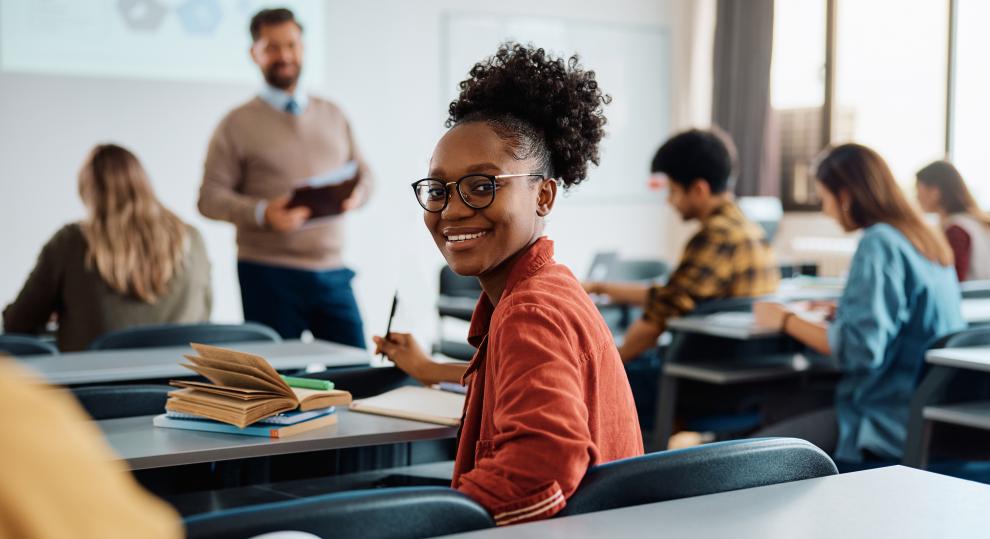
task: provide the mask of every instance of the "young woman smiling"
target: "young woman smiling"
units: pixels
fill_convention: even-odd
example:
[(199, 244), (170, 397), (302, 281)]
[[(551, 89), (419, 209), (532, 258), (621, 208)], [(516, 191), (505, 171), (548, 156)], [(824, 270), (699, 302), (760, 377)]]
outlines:
[(410, 335), (396, 333), (374, 339), (378, 349), (422, 383), (462, 380), (469, 385), (452, 486), (479, 501), (501, 525), (549, 517), (562, 509), (590, 466), (643, 453), (642, 440), (631, 392), (613, 337), (579, 282), (567, 268), (553, 261), (553, 243), (543, 236), (545, 221), (556, 203), (559, 188), (568, 189), (586, 180), (589, 161), (596, 164), (605, 121), (602, 108), (611, 99), (600, 90), (592, 72), (581, 69), (575, 56), (567, 60), (551, 58), (541, 49), (506, 43), (490, 59), (475, 65), (450, 108), (449, 130), (437, 144), (430, 162), (429, 177), (412, 184), (417, 200), (424, 210), (424, 222), (450, 267), (459, 274), (477, 276), (484, 291), (475, 309), (468, 339), (479, 350), (468, 366), (432, 362)]

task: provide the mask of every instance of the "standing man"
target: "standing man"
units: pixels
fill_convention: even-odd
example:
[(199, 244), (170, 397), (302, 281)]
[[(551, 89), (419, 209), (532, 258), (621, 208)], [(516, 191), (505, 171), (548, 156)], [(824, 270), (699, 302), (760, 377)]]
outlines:
[(342, 266), (343, 220), (342, 215), (308, 222), (310, 211), (307, 207), (288, 208), (292, 190), (311, 180), (340, 176), (340, 171), (356, 165), (357, 182), (352, 195), (341, 204), (345, 212), (363, 206), (371, 192), (373, 177), (357, 148), (348, 123), (341, 110), (331, 102), (303, 93), (298, 87), (303, 58), (302, 27), (289, 9), (264, 9), (251, 18), (250, 31), (253, 42), (249, 53), (267, 82), (259, 95), (228, 113), (216, 129), (209, 144), (198, 206), (204, 217), (231, 222), (237, 226), (238, 270), (245, 320), (260, 322), (274, 328), (284, 338), (297, 338), (308, 328), (317, 338), (365, 348), (362, 320), (350, 284), (355, 273)]

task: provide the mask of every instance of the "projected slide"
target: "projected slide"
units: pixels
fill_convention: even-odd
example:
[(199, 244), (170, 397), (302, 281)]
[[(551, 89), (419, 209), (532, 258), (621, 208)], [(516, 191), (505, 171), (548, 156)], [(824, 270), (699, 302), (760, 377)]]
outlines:
[[(218, 82), (257, 82), (258, 76), (248, 54), (250, 39), (248, 28), (251, 15), (272, 3), (259, 0), (0, 0), (0, 71)], [(281, 0), (276, 5), (291, 8), (305, 28), (306, 58), (304, 74), (307, 81), (318, 83), (322, 80), (325, 55), (323, 36), (325, 15), (323, 0)]]

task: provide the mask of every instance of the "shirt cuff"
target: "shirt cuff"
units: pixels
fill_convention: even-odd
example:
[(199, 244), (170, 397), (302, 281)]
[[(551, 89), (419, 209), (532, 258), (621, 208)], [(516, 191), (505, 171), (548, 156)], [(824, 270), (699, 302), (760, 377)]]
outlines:
[(265, 212), (267, 208), (268, 202), (267, 200), (261, 200), (256, 205), (254, 214), (256, 223), (259, 227), (266, 228), (265, 219)]

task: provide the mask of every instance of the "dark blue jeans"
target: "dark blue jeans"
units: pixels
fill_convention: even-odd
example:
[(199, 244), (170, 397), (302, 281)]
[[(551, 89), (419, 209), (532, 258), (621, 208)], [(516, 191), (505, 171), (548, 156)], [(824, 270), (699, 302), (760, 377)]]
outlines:
[(366, 347), (362, 321), (350, 283), (355, 274), (349, 269), (314, 271), (280, 267), (250, 262), (240, 261), (237, 266), (245, 320), (261, 323), (270, 326), (285, 339), (298, 339), (304, 330), (309, 329), (316, 338), (362, 348)]

